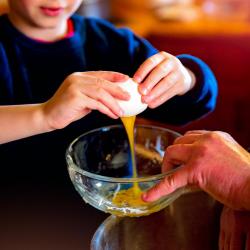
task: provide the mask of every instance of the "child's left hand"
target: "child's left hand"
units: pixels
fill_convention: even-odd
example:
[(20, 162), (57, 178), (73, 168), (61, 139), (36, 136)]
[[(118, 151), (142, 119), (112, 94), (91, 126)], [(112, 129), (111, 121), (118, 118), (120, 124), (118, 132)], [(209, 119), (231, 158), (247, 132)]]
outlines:
[(195, 76), (191, 71), (184, 67), (177, 57), (174, 56), (165, 52), (160, 52), (152, 56), (145, 61), (141, 65), (134, 75), (134, 80), (140, 84), (139, 90), (142, 95), (142, 101), (148, 104), (149, 108), (154, 108), (160, 105), (176, 95), (182, 95), (192, 89), (195, 84)]

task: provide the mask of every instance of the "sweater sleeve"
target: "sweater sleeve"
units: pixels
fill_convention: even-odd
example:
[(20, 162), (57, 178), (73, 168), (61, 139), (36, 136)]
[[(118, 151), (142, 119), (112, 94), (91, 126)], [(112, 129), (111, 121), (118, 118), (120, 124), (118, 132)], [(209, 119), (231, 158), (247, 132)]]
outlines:
[(8, 58), (7, 59), (6, 53), (2, 44), (1, 42), (0, 44), (0, 105), (11, 104), (13, 99), (13, 82), (12, 75), (10, 70)]
[(147, 111), (142, 114), (145, 118), (153, 119), (175, 125), (181, 125), (186, 124), (205, 115), (214, 110), (216, 103), (217, 96), (218, 92), (217, 83), (216, 79), (212, 71), (205, 62), (193, 56), (184, 54), (177, 57), (182, 63), (186, 67), (192, 71), (195, 75), (196, 79), (196, 83), (193, 89), (182, 96), (176, 96), (171, 99), (164, 104), (155, 109), (147, 109)]

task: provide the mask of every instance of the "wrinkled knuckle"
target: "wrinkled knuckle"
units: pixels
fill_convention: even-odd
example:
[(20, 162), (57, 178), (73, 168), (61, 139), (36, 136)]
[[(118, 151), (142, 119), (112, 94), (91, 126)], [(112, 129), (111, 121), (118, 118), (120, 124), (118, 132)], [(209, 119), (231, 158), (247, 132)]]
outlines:
[(102, 85), (103, 85), (102, 79), (98, 78), (95, 78), (95, 85), (97, 90), (98, 90), (102, 89)]
[(205, 175), (201, 172), (197, 172), (196, 175), (195, 174), (192, 181), (192, 185), (193, 184), (203, 189), (206, 187), (206, 180)]
[(100, 87), (98, 87), (95, 89), (96, 95), (99, 101), (101, 98), (102, 98), (104, 90), (103, 92), (103, 89)]
[(200, 145), (199, 145), (197, 150), (199, 153), (200, 158), (202, 158), (206, 156), (209, 151), (210, 146), (206, 143), (204, 145), (204, 143)]
[(163, 51), (161, 51), (160, 50), (159, 55), (165, 58), (170, 56), (167, 52)]
[(80, 73), (76, 72), (71, 74), (67, 77), (68, 82), (73, 82), (78, 81), (79, 75), (79, 74)]
[(173, 175), (170, 175), (166, 177), (163, 182), (164, 189), (168, 190), (172, 190), (174, 187), (175, 183)]
[(163, 104), (161, 103), (165, 102), (165, 99), (164, 95), (159, 96), (152, 104), (154, 105), (155, 108), (157, 105), (158, 104)]
[(149, 58), (148, 59), (149, 64), (156, 64), (160, 61), (155, 57), (157, 56), (153, 56)]
[(166, 155), (171, 154), (172, 150), (172, 146), (168, 146), (165, 151), (165, 155), (168, 156)]
[(169, 67), (170, 67), (172, 71), (176, 71), (176, 70), (178, 66), (178, 64), (174, 57), (170, 57), (172, 58), (169, 58), (167, 62)]
[(160, 71), (163, 72), (168, 72), (168, 65), (166, 63), (162, 63), (158, 66)]
[(174, 85), (177, 81), (178, 78), (177, 78), (176, 74), (171, 74), (171, 75), (167, 77), (167, 81), (170, 85)]
[(210, 142), (214, 142), (217, 141), (220, 136), (220, 134), (216, 131), (209, 131), (209, 132), (205, 134), (206, 139)]
[(67, 93), (71, 95), (75, 95), (77, 91), (76, 82), (74, 81), (69, 81), (67, 84)]
[(101, 79), (97, 78), (95, 78), (95, 82), (93, 86), (93, 91), (95, 92), (96, 96), (100, 97), (102, 95), (103, 91), (103, 84)]
[(222, 131), (216, 131), (218, 135), (219, 136), (229, 140), (233, 140), (233, 138), (229, 133)]
[(169, 59), (171, 61), (173, 69), (174, 68), (175, 69), (179, 67), (180, 63), (179, 59), (173, 56)]
[(74, 86), (75, 81), (75, 77), (71, 75), (67, 77), (63, 83), (63, 85), (67, 87), (68, 88), (72, 86), (73, 84)]

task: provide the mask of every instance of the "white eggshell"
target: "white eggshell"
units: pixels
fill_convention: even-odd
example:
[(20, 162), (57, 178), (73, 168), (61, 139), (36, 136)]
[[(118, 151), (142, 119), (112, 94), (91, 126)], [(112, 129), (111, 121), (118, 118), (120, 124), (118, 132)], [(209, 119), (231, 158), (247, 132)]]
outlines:
[(137, 83), (130, 78), (127, 81), (118, 83), (118, 84), (122, 89), (126, 91), (130, 94), (130, 98), (128, 101), (118, 100), (118, 103), (124, 113), (124, 117), (134, 116), (142, 112), (147, 108), (147, 104), (141, 102), (141, 96), (138, 90), (138, 83)]

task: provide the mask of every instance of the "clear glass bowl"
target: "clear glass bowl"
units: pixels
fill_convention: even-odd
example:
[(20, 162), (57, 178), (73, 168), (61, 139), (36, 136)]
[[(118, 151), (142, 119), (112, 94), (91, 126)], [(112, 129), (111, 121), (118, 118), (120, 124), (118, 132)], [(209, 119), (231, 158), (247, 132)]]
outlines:
[(75, 188), (81, 196), (83, 200), (98, 209), (119, 216), (127, 216), (136, 217), (150, 214), (158, 211), (164, 208), (185, 192), (185, 188), (181, 189), (154, 202), (146, 203), (141, 200), (141, 193), (152, 187), (165, 177), (170, 175), (175, 171), (177, 167), (165, 173), (161, 174), (161, 165), (164, 153), (167, 146), (172, 144), (179, 134), (168, 129), (154, 126), (147, 126), (137, 125), (134, 132), (135, 138), (135, 155), (137, 176), (134, 175), (131, 158), (131, 154), (126, 131), (122, 125), (115, 125), (100, 128), (90, 131), (80, 136), (73, 141), (67, 149), (66, 156), (70, 178)]

